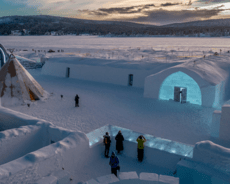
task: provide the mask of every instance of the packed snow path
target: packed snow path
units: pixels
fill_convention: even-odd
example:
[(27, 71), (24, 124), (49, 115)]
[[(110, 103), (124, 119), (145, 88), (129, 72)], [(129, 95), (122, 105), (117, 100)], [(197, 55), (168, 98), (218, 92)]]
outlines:
[[(49, 121), (58, 126), (73, 130), (79, 130), (88, 133), (107, 124), (115, 125), (136, 131), (176, 141), (194, 145), (196, 142), (209, 139), (210, 135), (213, 108), (205, 108), (200, 106), (188, 104), (182, 104), (172, 101), (162, 101), (146, 98), (143, 97), (143, 89), (109, 84), (86, 81), (67, 78), (63, 78), (41, 75), (41, 69), (37, 69), (35, 70), (28, 70), (32, 75), (41, 85), (44, 89), (51, 93), (55, 93), (46, 102), (38, 101), (33, 103), (30, 107), (24, 106), (10, 107), (11, 109)], [(75, 107), (74, 97), (77, 93), (80, 98), (80, 107)], [(59, 95), (64, 95), (63, 100)]]
[[(111, 174), (111, 167), (109, 164), (109, 158), (92, 158), (84, 165), (80, 168), (76, 167), (75, 171), (71, 173), (72, 175), (73, 181), (77, 183), (76, 184), (105, 175)], [(131, 158), (122, 154), (117, 156), (119, 159), (121, 169), (120, 172), (126, 172), (135, 171), (138, 175), (142, 172), (147, 172), (160, 174), (172, 176), (175, 170), (172, 170), (161, 167), (156, 166), (148, 163), (148, 159), (158, 159), (156, 158), (145, 158), (142, 162), (138, 162), (138, 159)], [(118, 170), (118, 174), (119, 176), (119, 172)]]

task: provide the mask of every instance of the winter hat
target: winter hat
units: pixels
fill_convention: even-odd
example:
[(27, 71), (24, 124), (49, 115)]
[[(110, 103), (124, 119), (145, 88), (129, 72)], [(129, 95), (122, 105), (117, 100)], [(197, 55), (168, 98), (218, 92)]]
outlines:
[(106, 135), (109, 135), (108, 131), (107, 133), (106, 131)]

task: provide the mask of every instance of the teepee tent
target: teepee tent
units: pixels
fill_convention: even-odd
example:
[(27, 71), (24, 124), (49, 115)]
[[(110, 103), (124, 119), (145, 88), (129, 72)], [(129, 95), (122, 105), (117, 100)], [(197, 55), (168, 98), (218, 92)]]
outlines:
[(40, 85), (29, 73), (20, 63), (15, 57), (14, 55), (11, 55), (7, 63), (1, 68), (0, 73), (0, 91), (1, 103), (3, 106), (7, 105), (22, 104), (26, 102), (31, 101), (42, 99), (46, 96), (47, 93)]

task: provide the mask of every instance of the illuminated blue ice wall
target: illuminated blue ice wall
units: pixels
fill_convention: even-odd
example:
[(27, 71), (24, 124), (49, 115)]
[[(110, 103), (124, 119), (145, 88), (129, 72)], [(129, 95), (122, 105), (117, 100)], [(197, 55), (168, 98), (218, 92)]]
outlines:
[(167, 77), (163, 82), (160, 89), (159, 95), (159, 99), (165, 100), (174, 99), (174, 86), (187, 88), (187, 101), (193, 104), (203, 105), (202, 104), (201, 91), (199, 86), (193, 78), (184, 73), (179, 71), (179, 72), (174, 73)]
[(145, 146), (156, 149), (160, 150), (173, 154), (179, 155), (190, 158), (193, 158), (193, 146), (182, 143), (177, 142), (166, 139), (161, 138), (152, 136), (153, 135), (139, 133), (139, 132), (132, 131), (132, 130), (116, 126), (110, 125), (106, 125), (102, 127), (91, 132), (87, 134), (86, 134), (89, 140), (89, 146), (92, 147), (92, 146), (97, 144), (101, 144), (103, 139), (103, 135), (105, 135), (105, 132), (109, 132), (109, 136), (115, 137), (119, 130), (121, 130), (125, 140), (130, 142), (137, 143), (136, 140), (138, 136), (143, 135), (147, 140)]

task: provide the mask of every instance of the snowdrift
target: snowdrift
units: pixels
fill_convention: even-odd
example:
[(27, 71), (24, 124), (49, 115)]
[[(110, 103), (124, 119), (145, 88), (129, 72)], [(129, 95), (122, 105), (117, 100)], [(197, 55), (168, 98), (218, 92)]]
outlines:
[[(11, 129), (0, 132), (0, 144), (2, 148), (0, 152), (2, 156), (0, 160), (0, 179), (2, 183), (8, 183), (6, 184), (21, 182), (27, 183), (36, 181), (43, 177), (58, 171), (64, 168), (68, 171), (73, 171), (77, 164), (84, 164), (86, 157), (81, 156), (88, 154), (89, 144), (88, 139), (84, 133), (75, 130), (75, 132), (55, 126), (48, 122), (25, 115), (3, 108), (0, 109), (6, 114), (11, 114), (15, 113), (15, 117), (19, 119), (24, 120), (24, 124), (29, 126), (22, 126), (18, 128)], [(79, 146), (83, 149), (78, 149)]]
[(229, 169), (230, 163), (230, 149), (221, 146), (213, 143), (214, 142), (208, 141), (202, 141), (195, 144), (193, 158), (191, 159), (187, 159), (180, 161), (177, 165), (177, 176), (179, 176), (181, 184), (182, 183), (186, 183), (190, 184), (195, 183), (209, 183), (216, 184), (223, 183), (225, 184), (230, 183), (230, 173)]

